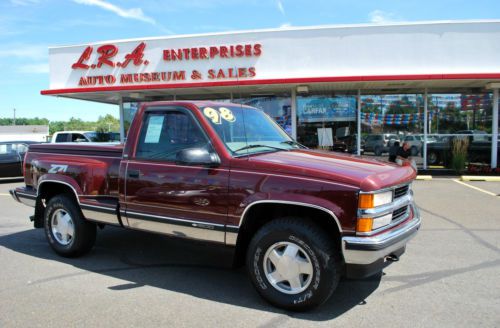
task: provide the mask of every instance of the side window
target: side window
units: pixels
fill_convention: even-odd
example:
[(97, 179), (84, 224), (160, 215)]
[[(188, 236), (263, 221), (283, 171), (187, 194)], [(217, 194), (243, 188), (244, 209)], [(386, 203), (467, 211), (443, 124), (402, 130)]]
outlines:
[(178, 152), (183, 149), (207, 147), (209, 143), (200, 129), (189, 115), (183, 112), (171, 111), (172, 112), (154, 113), (148, 113), (145, 118), (141, 131), (135, 157), (145, 159), (174, 161)]
[(71, 142), (86, 142), (87, 140), (87, 139), (83, 134), (77, 133), (73, 133), (71, 136)]
[(67, 142), (68, 140), (67, 141), (68, 134), (66, 133), (61, 133), (57, 135), (56, 138), (55, 142)]

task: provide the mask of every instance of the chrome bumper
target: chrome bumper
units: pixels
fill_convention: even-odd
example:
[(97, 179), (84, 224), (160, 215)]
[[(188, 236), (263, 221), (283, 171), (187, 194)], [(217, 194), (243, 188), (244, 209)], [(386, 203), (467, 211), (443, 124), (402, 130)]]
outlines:
[(404, 224), (399, 227), (374, 236), (365, 237), (351, 236), (342, 238), (342, 248), (345, 264), (368, 265), (381, 260), (390, 255), (404, 248), (408, 241), (415, 236), (421, 224), (420, 214), (417, 208), (412, 204), (411, 206), (413, 214), (412, 218)]
[(35, 207), (36, 201), (36, 197), (37, 199), (36, 193), (33, 189), (24, 187), (20, 188), (18, 188), (10, 190), (9, 191), (12, 197), (17, 201), (23, 204), (31, 207)]

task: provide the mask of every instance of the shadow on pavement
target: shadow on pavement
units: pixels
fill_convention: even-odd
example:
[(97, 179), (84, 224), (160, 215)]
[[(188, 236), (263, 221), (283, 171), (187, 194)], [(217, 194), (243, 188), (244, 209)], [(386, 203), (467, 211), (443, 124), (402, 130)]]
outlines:
[(381, 274), (365, 280), (343, 280), (332, 297), (327, 303), (312, 311), (304, 313), (287, 312), (273, 307), (262, 300), (253, 288), (247, 276), (244, 268), (231, 269), (232, 258), (228, 248), (179, 240), (158, 235), (111, 227), (98, 231), (96, 246), (91, 253), (81, 258), (71, 259), (60, 257), (54, 253), (48, 245), (41, 229), (31, 230), (0, 236), (0, 245), (14, 251), (39, 258), (51, 260), (71, 265), (82, 270), (74, 273), (51, 276), (33, 280), (31, 284), (41, 284), (86, 274), (97, 273), (127, 281), (123, 284), (110, 286), (108, 288), (118, 293), (123, 290), (138, 288), (146, 285), (186, 294), (203, 299), (276, 313), (300, 319), (321, 321), (334, 319), (356, 306), (366, 303), (365, 299), (380, 285)]

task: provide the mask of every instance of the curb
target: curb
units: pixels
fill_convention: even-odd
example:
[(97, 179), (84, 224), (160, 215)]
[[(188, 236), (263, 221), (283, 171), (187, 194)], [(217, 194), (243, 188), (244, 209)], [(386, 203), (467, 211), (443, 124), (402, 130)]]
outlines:
[(461, 176), (460, 179), (462, 181), (481, 181), (496, 182), (500, 182), (500, 176)]
[(417, 175), (416, 180), (422, 180), (427, 181), (432, 180), (432, 176), (430, 175)]

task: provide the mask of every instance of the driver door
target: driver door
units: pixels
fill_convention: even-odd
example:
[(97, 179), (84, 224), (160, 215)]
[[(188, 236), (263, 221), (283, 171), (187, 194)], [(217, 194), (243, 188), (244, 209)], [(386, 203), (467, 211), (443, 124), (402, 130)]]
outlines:
[(134, 156), (128, 160), (126, 168), (125, 213), (129, 226), (136, 229), (158, 232), (186, 238), (224, 242), (224, 227), (227, 216), (228, 170), (221, 167), (213, 168), (200, 165), (180, 165), (176, 163), (177, 153), (181, 150), (191, 148), (213, 149), (208, 138), (190, 111), (183, 108), (171, 108), (162, 110), (146, 111)]

